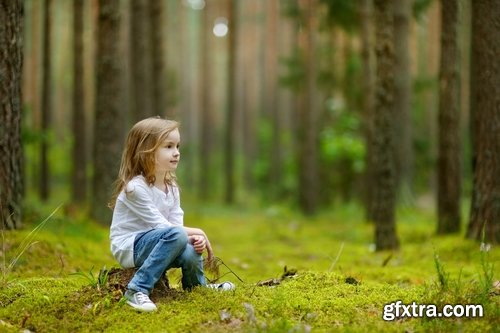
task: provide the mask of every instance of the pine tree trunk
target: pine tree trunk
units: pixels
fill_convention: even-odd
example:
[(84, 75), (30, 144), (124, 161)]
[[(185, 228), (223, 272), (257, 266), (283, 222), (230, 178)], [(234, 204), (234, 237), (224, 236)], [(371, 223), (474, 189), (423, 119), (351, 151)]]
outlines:
[(74, 0), (74, 4), (73, 9), (74, 13), (73, 27), (74, 37), (73, 46), (74, 58), (73, 69), (74, 67), (73, 80), (74, 84), (73, 89), (73, 116), (72, 125), (74, 137), (74, 141), (72, 151), (72, 159), (73, 163), (72, 172), (72, 199), (74, 203), (85, 203), (87, 190), (87, 179), (86, 175), (87, 163), (86, 126), (85, 108), (84, 79), (84, 68), (83, 55), (84, 51), (83, 44), (83, 11), (84, 0)]
[(228, 204), (232, 204), (235, 199), (235, 177), (234, 162), (235, 156), (234, 152), (235, 130), (236, 97), (235, 90), (235, 72), (237, 39), (236, 41), (237, 33), (237, 10), (238, 2), (235, 0), (228, 0), (228, 25), (229, 29), (228, 36), (229, 39), (228, 44), (229, 49), (228, 60), (228, 68), (227, 75), (228, 81), (226, 98), (227, 98), (226, 116), (225, 155), (224, 165), (225, 173), (225, 202)]
[(303, 95), (301, 103), (297, 105), (299, 125), (298, 132), (298, 138), (299, 150), (297, 155), (299, 170), (299, 204), (303, 212), (309, 215), (314, 214), (317, 208), (318, 198), (318, 167), (317, 163), (318, 159), (317, 120), (317, 111), (315, 99), (316, 81), (315, 37), (316, 21), (315, 11), (316, 5), (316, 0), (299, 0), (301, 10), (304, 11), (304, 25), (302, 30), (299, 34), (299, 46), (303, 54), (303, 60), (305, 77), (302, 86), (302, 90), (299, 94)]
[(486, 242), (500, 243), (500, 104), (500, 65), (498, 58), (500, 51), (500, 1), (472, 1), (472, 42), (471, 93), (473, 141), (473, 168), (474, 174), (471, 212), (467, 235), (470, 238), (482, 240), (483, 234)]
[(166, 111), (166, 93), (167, 93), (165, 84), (164, 47), (162, 26), (164, 22), (163, 1), (153, 0), (149, 0), (150, 18), (151, 51), (152, 63), (151, 69), (152, 87), (152, 115), (163, 115)]
[(438, 123), (439, 127), (438, 134), (439, 143), (438, 148), (438, 222), (437, 233), (444, 234), (458, 232), (460, 228), (460, 209), (461, 175), (460, 158), (461, 154), (460, 133), (460, 88), (458, 30), (459, 10), (458, 0), (441, 0), (442, 8), (442, 27), (440, 73), (439, 78), (439, 91), (440, 95)]
[(375, 95), (374, 74), (373, 33), (373, 0), (362, 0), (360, 4), (361, 36), (362, 50), (361, 48), (363, 67), (363, 78), (362, 82), (363, 88), (363, 127), (366, 151), (365, 158), (365, 164), (364, 185), (365, 191), (363, 195), (365, 210), (365, 217), (367, 221), (373, 221), (372, 203), (373, 177), (370, 173), (372, 172), (372, 151), (374, 100)]
[(119, 0), (99, 0), (98, 38), (96, 66), (96, 104), (94, 130), (94, 166), (92, 214), (97, 221), (105, 225), (109, 224), (111, 217), (111, 211), (107, 206), (111, 196), (112, 185), (118, 172), (124, 138), (124, 115), (122, 111), (123, 96), (121, 74), (121, 51), (119, 47), (120, 23)]
[(413, 152), (412, 138), (411, 111), (412, 83), (410, 71), (409, 46), (409, 28), (411, 17), (412, 0), (398, 0), (394, 2), (394, 26), (395, 54), (394, 85), (395, 89), (394, 96), (394, 108), (398, 126), (395, 127), (396, 160), (396, 173), (397, 191), (405, 203), (412, 201), (412, 186)]
[(51, 48), (52, 40), (51, 36), (52, 30), (51, 18), (52, 4), (52, 0), (45, 0), (44, 14), (43, 52), (43, 67), (42, 90), (41, 128), (42, 136), (40, 151), (40, 198), (44, 201), (48, 200), (50, 195), (50, 179), (49, 146), (49, 133), (52, 120), (52, 69)]
[(131, 112), (133, 123), (153, 115), (152, 81), (151, 68), (152, 70), (151, 43), (149, 17), (149, 0), (135, 0), (131, 2), (131, 8), (130, 35), (131, 39), (130, 50), (131, 54), (132, 86), (131, 102), (132, 110)]
[(22, 215), (22, 203), (24, 191), (23, 174), (23, 148), (21, 140), (22, 101), (21, 94), (21, 82), (23, 59), (23, 26), (22, 22), (23, 8), (23, 0), (0, 0), (0, 55), (0, 95), (0, 207), (2, 228), (15, 229), (21, 227)]
[(199, 159), (200, 163), (199, 174), (199, 196), (201, 200), (206, 201), (211, 193), (212, 165), (212, 142), (214, 133), (213, 129), (214, 127), (212, 111), (211, 88), (212, 77), (211, 64), (213, 64), (212, 57), (211, 45), (210, 41), (213, 35), (212, 30), (212, 24), (210, 6), (206, 6), (202, 14), (202, 22), (200, 26), (201, 30), (201, 52), (203, 55), (201, 61), (201, 67), (200, 74), (202, 107), (200, 111), (201, 112), (200, 141), (199, 145), (200, 149), (199, 153), (200, 155)]
[(374, 188), (372, 201), (375, 227), (375, 241), (377, 250), (394, 249), (400, 247), (396, 232), (395, 213), (396, 180), (395, 175), (395, 158), (394, 129), (396, 125), (394, 119), (394, 62), (393, 13), (393, 0), (375, 0), (376, 44), (376, 57), (377, 61), (376, 80), (376, 95), (374, 119), (373, 148), (373, 184)]
[(278, 103), (278, 84), (277, 86), (278, 76), (277, 71), (279, 67), (278, 60), (278, 41), (280, 37), (278, 33), (279, 7), (279, 1), (268, 1), (266, 5), (266, 25), (267, 29), (266, 66), (266, 105), (272, 126), (271, 151), (270, 159), (271, 163), (270, 176), (270, 189), (272, 197), (276, 198), (279, 192), (279, 187), (282, 182), (282, 167), (281, 144), (280, 140), (282, 133), (280, 119), (280, 109)]

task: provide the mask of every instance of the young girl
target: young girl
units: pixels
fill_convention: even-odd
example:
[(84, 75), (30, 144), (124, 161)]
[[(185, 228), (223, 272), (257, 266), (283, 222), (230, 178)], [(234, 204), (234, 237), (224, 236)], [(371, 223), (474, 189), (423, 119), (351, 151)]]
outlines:
[(125, 294), (128, 304), (141, 311), (156, 311), (156, 306), (148, 297), (156, 283), (169, 268), (180, 267), (182, 271), (182, 285), (185, 290), (199, 285), (222, 290), (232, 290), (235, 286), (230, 282), (214, 285), (206, 285), (203, 269), (203, 259), (201, 254), (206, 250), (209, 261), (214, 255), (207, 235), (200, 229), (183, 226), (183, 211), (180, 206), (179, 189), (176, 182), (175, 172), (180, 158), (180, 136), (177, 122), (158, 118), (149, 118), (136, 123), (129, 132), (122, 156), (120, 169), (114, 194), (110, 203), (114, 213), (110, 230), (111, 252), (123, 268), (137, 267), (138, 269), (128, 285)]

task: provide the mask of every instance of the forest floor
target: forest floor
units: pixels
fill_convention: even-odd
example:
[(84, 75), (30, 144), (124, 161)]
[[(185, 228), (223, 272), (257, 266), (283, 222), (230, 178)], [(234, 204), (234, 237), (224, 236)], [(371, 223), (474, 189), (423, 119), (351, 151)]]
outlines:
[[(326, 332), (335, 331), (370, 332), (400, 332), (433, 331), (477, 332), (498, 331), (500, 326), (500, 270), (500, 250), (498, 246), (482, 246), (459, 235), (451, 236), (435, 236), (434, 216), (430, 210), (401, 209), (398, 213), (398, 232), (402, 248), (396, 252), (374, 252), (373, 227), (363, 221), (362, 209), (356, 205), (339, 206), (330, 213), (322, 213), (313, 218), (307, 218), (278, 207), (256, 212), (243, 209), (224, 209), (187, 205), (185, 225), (201, 227), (208, 233), (216, 254), (225, 264), (220, 266), (221, 281), (230, 280), (237, 285), (236, 291), (222, 292), (199, 288), (187, 293), (180, 288), (178, 270), (169, 272), (171, 291), (153, 295), (159, 311), (152, 313), (139, 313), (124, 303), (120, 290), (105, 273), (99, 275), (99, 271), (117, 266), (109, 251), (108, 228), (97, 225), (62, 208), (35, 233), (31, 233), (37, 224), (50, 214), (46, 207), (28, 210), (24, 230), (2, 232), (2, 279), (0, 283), (0, 332), (230, 332)], [(405, 316), (402, 307), (398, 318), (393, 311), (385, 314), (391, 321), (384, 321), (384, 306), (399, 300), (405, 305), (415, 304), (417, 315), (419, 305), (435, 304), (439, 312), (445, 304), (481, 304), (485, 314), (480, 318), (418, 318)]]

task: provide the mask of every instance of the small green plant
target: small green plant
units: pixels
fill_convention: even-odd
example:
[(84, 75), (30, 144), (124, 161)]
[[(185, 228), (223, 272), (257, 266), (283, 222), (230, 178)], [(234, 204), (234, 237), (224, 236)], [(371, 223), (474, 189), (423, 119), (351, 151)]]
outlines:
[(17, 252), (13, 258), (8, 264), (6, 257), (7, 248), (7, 244), (6, 242), (3, 227), (1, 231), (2, 237), (2, 241), (3, 261), (1, 267), (2, 276), (1, 278), (0, 285), (7, 286), (9, 283), (11, 273), (21, 256), (32, 246), (38, 242), (32, 241), (38, 232), (50, 219), (59, 209), (63, 205), (59, 205), (54, 211), (40, 223), (25, 237), (21, 243), (17, 248)]
[(449, 275), (445, 270), (443, 265), (437, 253), (434, 253), (434, 260), (438, 276), (439, 283), (440, 287), (443, 291), (448, 289)]
[(109, 271), (104, 267), (100, 270), (98, 275), (96, 276), (93, 272), (94, 267), (92, 266), (88, 273), (82, 272), (84, 271), (78, 270), (77, 272), (70, 274), (73, 275), (80, 276), (86, 279), (91, 287), (96, 289), (100, 292), (103, 287), (105, 287), (108, 281)]
[(481, 273), (479, 278), (480, 280), (480, 296), (483, 300), (483, 301), (487, 299), (489, 295), (491, 289), (493, 285), (494, 277), (494, 264), (490, 261), (489, 254), (491, 249), (491, 245), (485, 242), (485, 231), (483, 227), (482, 234), (482, 241), (480, 247), (480, 257)]

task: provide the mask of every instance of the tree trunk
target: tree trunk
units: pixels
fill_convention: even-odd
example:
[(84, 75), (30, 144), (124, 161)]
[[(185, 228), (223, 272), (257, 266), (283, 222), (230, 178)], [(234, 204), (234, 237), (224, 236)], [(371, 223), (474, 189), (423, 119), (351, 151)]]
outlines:
[(376, 58), (377, 62), (376, 79), (376, 95), (374, 119), (373, 148), (373, 184), (374, 188), (372, 201), (375, 227), (375, 241), (377, 250), (394, 249), (400, 247), (396, 232), (395, 213), (396, 180), (395, 175), (395, 158), (394, 129), (396, 125), (394, 115), (394, 65), (393, 10), (393, 0), (375, 0), (376, 44)]
[(460, 158), (461, 154), (460, 133), (460, 88), (458, 30), (459, 16), (459, 5), (458, 0), (441, 0), (442, 22), (440, 73), (439, 78), (439, 91), (440, 97), (439, 101), (438, 132), (438, 194), (437, 198), (438, 214), (438, 220), (437, 233), (444, 234), (458, 232), (460, 228), (460, 209), (461, 175)]
[(166, 95), (165, 78), (164, 53), (163, 31), (162, 27), (164, 23), (163, 1), (155, 0), (149, 0), (150, 18), (151, 51), (152, 63), (151, 69), (152, 85), (152, 115), (163, 115), (166, 111)]
[(131, 57), (132, 83), (131, 87), (132, 91), (131, 95), (132, 101), (131, 105), (132, 107), (131, 115), (134, 123), (145, 118), (154, 115), (152, 94), (151, 55), (151, 43), (149, 19), (149, 0), (135, 0), (131, 2), (131, 11), (130, 32), (131, 42), (130, 47)]
[(23, 174), (23, 148), (21, 140), (22, 107), (21, 88), (21, 82), (23, 58), (23, 26), (22, 22), (23, 8), (23, 0), (0, 0), (0, 52), (2, 56), (0, 60), (0, 161), (0, 207), (2, 228), (15, 229), (21, 227), (22, 215), (22, 203), (24, 191)]
[(396, 159), (396, 174), (397, 190), (404, 202), (412, 202), (412, 186), (413, 152), (412, 138), (411, 115), (411, 104), (412, 88), (410, 70), (409, 47), (409, 27), (411, 16), (412, 0), (398, 0), (394, 2), (394, 27), (395, 51), (394, 86), (395, 90), (394, 95), (394, 106), (396, 121), (398, 125), (395, 129)]
[[(240, 30), (246, 32), (241, 35), (240, 49), (242, 73), (240, 108), (242, 112), (242, 131), (241, 131), (243, 154), (245, 160), (243, 166), (243, 171), (244, 183), (247, 190), (252, 191), (255, 187), (255, 164), (260, 138), (257, 129), (257, 124), (261, 118), (262, 100), (262, 90), (264, 90), (263, 78), (264, 74), (262, 56), (265, 45), (264, 39), (265, 35), (265, 24), (255, 24), (254, 20), (246, 20), (242, 20)], [(246, 1), (242, 2), (241, 11), (248, 17), (254, 18), (263, 16), (268, 14), (263, 14), (265, 4), (260, 0), (256, 1)]]
[(472, 40), (471, 93), (473, 141), (473, 168), (474, 174), (471, 212), (467, 235), (470, 238), (482, 240), (483, 234), (486, 242), (500, 243), (500, 106), (500, 65), (498, 58), (500, 51), (500, 1), (472, 1)]
[(317, 134), (317, 109), (315, 100), (316, 80), (315, 37), (317, 19), (315, 11), (317, 5), (315, 0), (299, 0), (300, 9), (304, 12), (304, 27), (299, 33), (299, 46), (303, 54), (303, 60), (305, 77), (301, 92), (302, 104), (298, 103), (298, 121), (299, 119), (298, 138), (299, 150), (297, 155), (299, 171), (299, 205), (304, 213), (310, 215), (314, 214), (317, 208), (318, 198), (318, 153), (317, 149), (318, 145)]
[(227, 101), (226, 113), (225, 158), (224, 164), (225, 168), (225, 202), (228, 204), (232, 204), (235, 199), (235, 177), (234, 162), (235, 156), (234, 152), (235, 130), (235, 116), (236, 112), (235, 108), (236, 104), (235, 81), (235, 74), (236, 70), (235, 66), (236, 62), (237, 32), (237, 10), (238, 2), (235, 0), (228, 0), (228, 25), (229, 29), (228, 36), (229, 40), (228, 45), (229, 49), (227, 79), (228, 77), (227, 93), (226, 97)]
[(367, 221), (373, 221), (372, 203), (373, 189), (373, 176), (369, 173), (373, 170), (372, 163), (372, 151), (374, 101), (375, 97), (374, 66), (373, 41), (373, 0), (362, 0), (360, 4), (361, 38), (361, 48), (363, 72), (362, 88), (363, 104), (363, 129), (365, 140), (366, 153), (365, 154), (365, 164), (364, 185), (365, 191), (363, 195), (365, 210), (365, 217)]
[(43, 71), (42, 94), (41, 125), (42, 136), (40, 152), (41, 163), (40, 166), (40, 198), (44, 201), (48, 200), (50, 193), (50, 166), (48, 154), (49, 154), (49, 134), (52, 117), (52, 71), (51, 48), (51, 44), (52, 40), (51, 36), (52, 30), (51, 18), (52, 4), (52, 0), (45, 0), (43, 44)]
[(204, 201), (208, 200), (211, 193), (212, 165), (212, 148), (214, 121), (212, 111), (211, 89), (212, 75), (211, 66), (213, 63), (212, 58), (211, 45), (210, 41), (213, 35), (212, 30), (212, 26), (210, 6), (206, 6), (202, 14), (202, 22), (200, 26), (201, 30), (201, 54), (202, 52), (200, 74), (202, 107), (200, 111), (201, 112), (200, 141), (199, 145), (200, 149), (199, 154), (200, 168), (198, 168), (199, 172), (199, 198)]
[(267, 33), (266, 54), (266, 68), (265, 72), (266, 78), (266, 106), (267, 110), (266, 114), (270, 115), (270, 120), (272, 127), (270, 166), (270, 189), (272, 198), (277, 198), (282, 180), (282, 167), (281, 144), (280, 139), (282, 135), (280, 120), (280, 109), (278, 105), (278, 87), (277, 83), (278, 79), (278, 41), (280, 37), (278, 33), (279, 7), (279, 1), (268, 1), (266, 5), (266, 28)]
[(74, 203), (85, 203), (87, 190), (87, 179), (86, 175), (87, 163), (86, 131), (85, 102), (84, 84), (83, 39), (83, 11), (84, 0), (74, 0), (73, 13), (74, 14), (73, 25), (74, 38), (73, 40), (74, 58), (73, 69), (74, 67), (73, 80), (74, 84), (73, 89), (73, 118), (72, 123), (74, 138), (72, 153), (72, 159), (73, 163), (72, 172), (72, 199)]
[(111, 211), (107, 206), (111, 196), (111, 188), (118, 172), (124, 135), (124, 116), (122, 109), (121, 53), (119, 40), (120, 30), (119, 0), (99, 0), (98, 36), (96, 67), (96, 103), (94, 133), (94, 166), (92, 214), (97, 221), (105, 225), (109, 224), (111, 217)]

